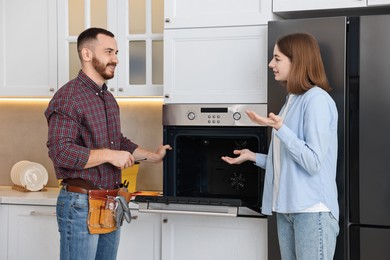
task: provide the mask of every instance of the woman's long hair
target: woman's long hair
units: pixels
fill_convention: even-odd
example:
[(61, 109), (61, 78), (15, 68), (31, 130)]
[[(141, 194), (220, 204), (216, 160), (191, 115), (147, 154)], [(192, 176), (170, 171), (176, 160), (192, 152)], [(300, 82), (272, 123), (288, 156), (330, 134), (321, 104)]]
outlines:
[(326, 91), (330, 91), (331, 87), (328, 82), (321, 56), (320, 49), (316, 40), (311, 34), (305, 33), (293, 33), (285, 36), (279, 39), (276, 43), (280, 51), (290, 59), (291, 63), (291, 67), (288, 79), (285, 83), (288, 92), (295, 94), (302, 94), (314, 86), (320, 87)]

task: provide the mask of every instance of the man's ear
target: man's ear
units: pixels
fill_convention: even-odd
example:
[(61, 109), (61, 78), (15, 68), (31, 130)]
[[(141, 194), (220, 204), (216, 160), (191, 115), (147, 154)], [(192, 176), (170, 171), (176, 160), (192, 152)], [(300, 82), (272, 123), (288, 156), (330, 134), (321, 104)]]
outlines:
[(83, 48), (81, 51), (81, 53), (83, 61), (88, 62), (92, 60), (92, 52), (91, 50), (87, 48)]

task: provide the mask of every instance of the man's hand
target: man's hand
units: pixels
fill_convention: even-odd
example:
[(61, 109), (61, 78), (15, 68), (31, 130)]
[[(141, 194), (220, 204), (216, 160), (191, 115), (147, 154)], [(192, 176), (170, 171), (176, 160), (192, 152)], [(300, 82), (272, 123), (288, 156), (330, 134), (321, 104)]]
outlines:
[(119, 169), (124, 169), (130, 167), (134, 164), (134, 158), (132, 154), (130, 152), (126, 151), (122, 151), (106, 149), (98, 149), (94, 150), (91, 150), (90, 153), (89, 159), (87, 163), (84, 168), (89, 168), (94, 167), (100, 165), (104, 163), (109, 163), (115, 166)]

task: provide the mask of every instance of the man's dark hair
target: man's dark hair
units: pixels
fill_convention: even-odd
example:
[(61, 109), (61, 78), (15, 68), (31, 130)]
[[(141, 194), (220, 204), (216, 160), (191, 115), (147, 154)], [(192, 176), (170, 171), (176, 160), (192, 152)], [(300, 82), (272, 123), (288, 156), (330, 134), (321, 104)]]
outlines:
[(102, 34), (113, 38), (115, 37), (114, 34), (107, 30), (102, 28), (97, 28), (93, 27), (85, 30), (78, 36), (77, 41), (77, 50), (80, 56), (82, 46), (86, 44), (85, 43), (89, 42), (94, 41), (97, 39), (97, 35)]

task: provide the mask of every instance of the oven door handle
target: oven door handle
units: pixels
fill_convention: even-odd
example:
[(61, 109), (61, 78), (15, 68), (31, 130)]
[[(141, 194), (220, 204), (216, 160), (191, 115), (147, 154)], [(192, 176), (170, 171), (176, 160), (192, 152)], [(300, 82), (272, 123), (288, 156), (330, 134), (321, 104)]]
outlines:
[(150, 213), (171, 214), (192, 215), (213, 216), (234, 217), (238, 217), (239, 207), (231, 206), (227, 207), (227, 212), (219, 212), (205, 211), (185, 210), (179, 210), (159, 209), (151, 209), (149, 203), (139, 203), (139, 212), (142, 213)]

